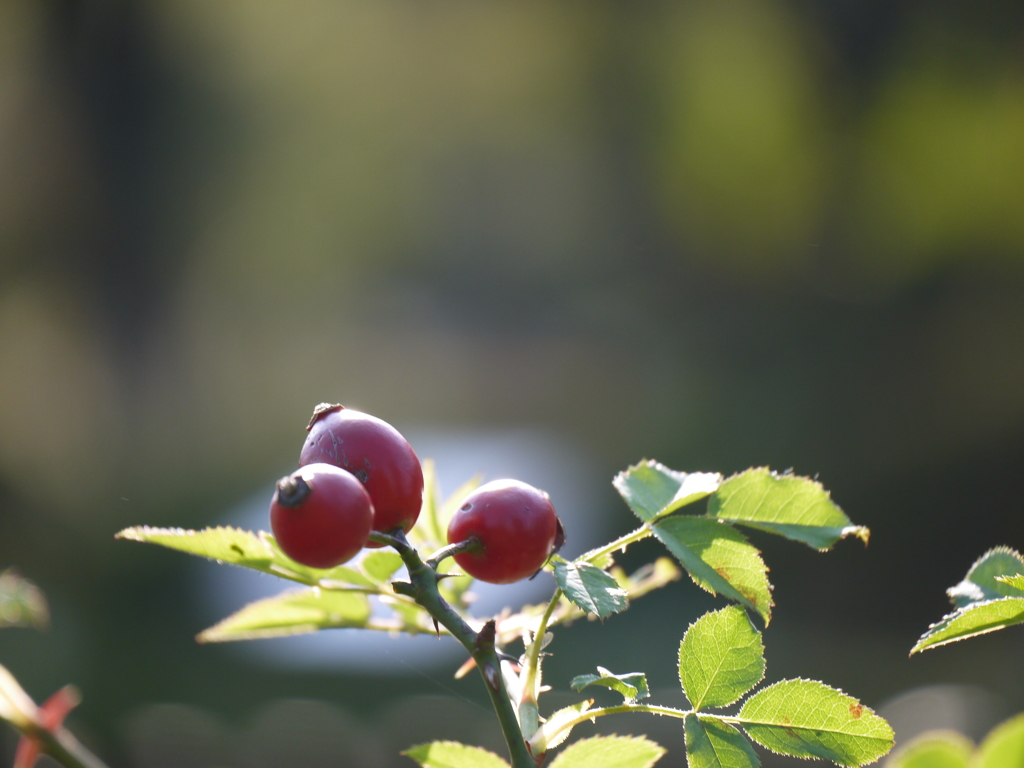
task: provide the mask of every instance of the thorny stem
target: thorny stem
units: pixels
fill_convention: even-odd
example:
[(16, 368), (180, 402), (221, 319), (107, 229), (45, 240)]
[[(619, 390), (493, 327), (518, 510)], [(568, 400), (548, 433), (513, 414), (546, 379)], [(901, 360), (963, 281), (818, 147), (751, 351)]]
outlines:
[(401, 556), (409, 574), (410, 582), (393, 582), (395, 592), (411, 597), (456, 638), (473, 658), (480, 671), (507, 744), (513, 768), (536, 768), (536, 764), (523, 737), (514, 708), (504, 686), (498, 654), (494, 644), (494, 625), (491, 621), (477, 634), (441, 596), (437, 587), (439, 576), (429, 562), (424, 563), (419, 554), (409, 543), (401, 530), (390, 534), (371, 533), (370, 540), (392, 546)]
[(463, 552), (479, 551), (482, 547), (482, 543), (476, 536), (472, 536), (462, 541), (450, 544), (438, 550), (426, 560), (426, 565), (435, 570), (442, 561), (447, 558)]

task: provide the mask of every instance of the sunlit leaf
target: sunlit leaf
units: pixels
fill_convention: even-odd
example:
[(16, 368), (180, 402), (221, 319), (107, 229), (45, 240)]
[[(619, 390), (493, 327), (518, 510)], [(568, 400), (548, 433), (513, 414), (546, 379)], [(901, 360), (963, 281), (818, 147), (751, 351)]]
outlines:
[(573, 726), (567, 726), (593, 705), (593, 699), (588, 699), (563, 708), (551, 714), (530, 739), (530, 746), (535, 755), (543, 753), (557, 746), (565, 741), (571, 732)]
[(932, 731), (922, 734), (893, 752), (892, 756), (886, 761), (886, 768), (968, 768), (974, 749), (973, 743), (961, 734), (951, 731)]
[(364, 572), (374, 580), (378, 582), (387, 582), (390, 578), (403, 564), (402, 558), (397, 552), (385, 550), (379, 550), (368, 553), (362, 560), (360, 564)]
[(438, 520), (437, 488), (435, 463), (432, 459), (426, 458), (421, 461), (424, 482), (422, 507), (416, 523), (407, 534), (408, 539), (414, 546), (425, 545), (432, 547), (440, 546), (445, 540), (444, 533), (439, 527)]
[(771, 613), (771, 588), (766, 575), (767, 569), (757, 549), (750, 544), (742, 533), (727, 523), (703, 517), (671, 516), (658, 521), (652, 526), (654, 533), (677, 558), (697, 585), (714, 594), (720, 593), (750, 608), (759, 614), (767, 626)]
[(201, 633), (196, 639), (200, 642), (219, 642), (276, 637), (307, 633), (330, 628), (365, 627), (371, 612), (367, 597), (360, 593), (314, 588), (287, 591), (277, 596), (254, 602)]
[(1019, 768), (1024, 765), (1024, 714), (1018, 714), (995, 728), (986, 736), (979, 748), (973, 768)]
[(850, 520), (831, 499), (827, 491), (817, 482), (809, 478), (786, 474), (778, 474), (764, 467), (747, 470), (724, 481), (708, 502), (708, 516), (768, 531), (822, 550), (828, 549), (840, 539), (853, 534), (867, 543), (870, 532), (865, 527), (852, 525)]
[(479, 487), (482, 481), (482, 476), (477, 474), (464, 483), (449, 496), (437, 511), (437, 524), (441, 535), (440, 542), (446, 542), (447, 529), (452, 518), (467, 496)]
[(877, 760), (893, 747), (894, 734), (887, 722), (855, 699), (820, 682), (796, 679), (782, 681), (757, 692), (746, 701), (736, 718), (752, 739), (771, 751), (796, 757), (826, 759), (845, 767), (862, 766)]
[(416, 746), (402, 752), (402, 754), (409, 757), (425, 768), (509, 768), (508, 763), (493, 753), (478, 747), (470, 746), (451, 741), (437, 741)]
[(624, 736), (596, 736), (575, 742), (558, 755), (550, 765), (550, 768), (650, 768), (666, 753), (663, 747), (641, 736), (634, 737)]
[(660, 517), (671, 513), (686, 505), (706, 497), (717, 489), (723, 477), (716, 473), (686, 473), (670, 469), (655, 461), (645, 460), (618, 474), (613, 480), (613, 484), (632, 511), (643, 521), (651, 522)]
[(626, 591), (622, 589), (614, 578), (600, 569), (586, 562), (561, 562), (555, 565), (555, 578), (566, 597), (585, 612), (594, 614), (603, 619), (628, 607)]
[(992, 600), (1002, 597), (1024, 597), (1024, 589), (998, 579), (1004, 576), (1014, 576), (1024, 574), (1024, 557), (1010, 547), (995, 547), (985, 553), (972, 565), (963, 581), (948, 590), (947, 593), (956, 608), (962, 608), (974, 603)]
[(686, 632), (679, 648), (679, 674), (683, 689), (695, 710), (707, 707), (725, 707), (737, 701), (763, 679), (765, 669), (764, 650), (760, 632), (755, 629), (745, 611), (737, 606), (729, 606), (720, 610), (707, 613), (695, 621)]
[(349, 584), (357, 586), (375, 587), (374, 582), (354, 569), (343, 566), (327, 569), (313, 569), (295, 562), (282, 552), (271, 534), (261, 531), (257, 533), (230, 527), (217, 527), (200, 530), (174, 529), (140, 526), (121, 530), (115, 538), (152, 543), (219, 562), (248, 568), (312, 586), (322, 583), (326, 586)]
[(0, 627), (9, 627), (14, 626), (44, 628), (49, 624), (49, 612), (47, 603), (42, 591), (31, 581), (23, 577), (12, 567), (0, 573)]
[(1024, 596), (1024, 575), (1015, 575), (1013, 576), (1000, 576), (996, 578), (996, 581), (1007, 585), (1016, 590), (1019, 590)]
[(598, 675), (589, 674), (577, 676), (570, 681), (570, 687), (576, 691), (581, 691), (585, 688), (592, 685), (604, 686), (616, 691), (622, 695), (627, 703), (632, 703), (650, 696), (646, 676), (642, 673), (629, 673), (617, 675), (602, 667), (597, 666)]
[(746, 737), (738, 730), (730, 725), (713, 718), (689, 713), (684, 719), (685, 741), (689, 768), (758, 768), (760, 761)]
[(994, 631), (1017, 624), (1024, 623), (1024, 598), (1007, 597), (984, 602), (972, 603), (955, 611), (929, 627), (911, 651), (911, 655), (924, 650)]

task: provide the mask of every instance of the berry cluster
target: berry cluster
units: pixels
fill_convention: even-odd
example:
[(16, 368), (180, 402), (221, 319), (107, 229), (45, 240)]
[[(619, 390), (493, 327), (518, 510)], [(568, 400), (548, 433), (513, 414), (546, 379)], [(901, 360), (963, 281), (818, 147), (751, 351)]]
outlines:
[[(416, 522), (422, 506), (424, 481), (420, 463), (411, 446), (396, 429), (379, 418), (334, 404), (317, 405), (307, 429), (309, 433), (300, 452), (299, 469), (279, 481), (270, 507), (271, 527), (282, 550), (295, 561), (313, 568), (330, 568), (350, 560), (363, 548), (383, 546), (368, 539), (372, 531), (391, 534), (408, 532)], [(485, 484), (470, 494), (451, 520), (447, 533), (448, 544), (457, 544), (475, 537), (477, 545), (453, 556), (469, 575), (487, 583), (506, 584), (526, 578), (537, 572), (564, 541), (563, 528), (546, 493), (517, 480), (499, 480)]]

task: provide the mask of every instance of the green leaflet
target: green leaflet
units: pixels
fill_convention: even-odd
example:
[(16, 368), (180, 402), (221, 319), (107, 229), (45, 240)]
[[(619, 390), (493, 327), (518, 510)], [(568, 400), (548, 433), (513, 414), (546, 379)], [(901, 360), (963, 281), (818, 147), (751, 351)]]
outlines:
[(464, 483), (453, 493), (444, 502), (437, 510), (437, 525), (440, 532), (439, 543), (443, 544), (447, 543), (447, 530), (452, 517), (462, 504), (464, 499), (482, 483), (482, 476), (477, 474)]
[(655, 461), (645, 460), (620, 473), (613, 479), (613, 485), (636, 515), (645, 522), (651, 522), (684, 506), (706, 497), (717, 489), (723, 477), (717, 473), (686, 473), (673, 470)]
[(39, 629), (47, 628), (49, 622), (48, 604), (42, 591), (31, 581), (23, 577), (12, 567), (0, 572), (0, 628), (15, 626), (24, 627), (33, 626)]
[(1021, 592), (1024, 596), (1024, 575), (1016, 575), (1012, 576), (1002, 576), (996, 577), (996, 581), (1007, 585)]
[(679, 673), (682, 688), (696, 711), (706, 707), (723, 707), (734, 703), (763, 679), (765, 668), (764, 651), (761, 635), (753, 626), (744, 610), (736, 606), (729, 606), (720, 610), (705, 614), (691, 625), (684, 636), (679, 648)]
[(508, 763), (493, 753), (478, 747), (468, 746), (454, 741), (437, 741), (412, 747), (400, 753), (409, 757), (425, 768), (509, 768)]
[(597, 685), (607, 687), (620, 693), (624, 698), (626, 703), (634, 703), (638, 700), (650, 697), (646, 676), (642, 673), (628, 673), (621, 675), (615, 675), (605, 668), (598, 666), (598, 675), (581, 675), (574, 678), (570, 681), (570, 687), (578, 692), (591, 685)]
[(974, 746), (969, 739), (956, 732), (950, 731), (933, 731), (922, 734), (893, 753), (886, 763), (886, 768), (969, 768), (971, 756), (974, 751)]
[(360, 564), (363, 571), (372, 579), (381, 583), (387, 582), (390, 578), (403, 564), (402, 557), (395, 551), (377, 550), (371, 552), (364, 557)]
[(745, 702), (736, 719), (753, 740), (772, 751), (796, 757), (828, 759), (842, 766), (853, 767), (871, 763), (887, 753), (893, 746), (894, 734), (887, 722), (855, 699), (820, 682), (797, 679), (782, 681), (757, 692)]
[(426, 544), (439, 546), (445, 539), (445, 531), (441, 529), (438, 520), (437, 488), (435, 462), (431, 459), (426, 458), (421, 461), (424, 483), (421, 511), (414, 526), (407, 534), (408, 540), (415, 546)]
[(651, 768), (665, 753), (665, 749), (644, 737), (596, 736), (575, 742), (558, 755), (549, 768)]
[(350, 592), (314, 589), (298, 589), (285, 592), (280, 595), (251, 603), (197, 636), (198, 642), (218, 642), (275, 637), (307, 633), (328, 628), (365, 627), (370, 615), (370, 605), (364, 594)]
[(596, 567), (586, 562), (563, 562), (556, 562), (554, 572), (557, 583), (567, 598), (585, 612), (594, 614), (603, 619), (628, 607), (626, 592), (613, 577)]
[(352, 584), (357, 586), (374, 587), (374, 582), (365, 575), (354, 569), (343, 566), (325, 570), (306, 567), (291, 560), (280, 549), (272, 535), (263, 531), (256, 533), (230, 527), (207, 528), (199, 531), (182, 529), (155, 528), (144, 525), (121, 530), (115, 538), (151, 543), (224, 563), (245, 567), (308, 585)]
[(975, 761), (973, 768), (1019, 768), (1024, 765), (1024, 714), (1019, 714), (999, 725), (988, 734), (980, 746)]
[(564, 742), (570, 734), (572, 727), (564, 727), (593, 706), (593, 699), (589, 699), (565, 707), (551, 714), (529, 740), (530, 747), (534, 755), (540, 755)]
[(1008, 547), (996, 547), (985, 553), (972, 565), (963, 581), (948, 590), (947, 593), (955, 607), (962, 608), (974, 603), (996, 599), (1002, 597), (1024, 597), (1024, 588), (1017, 587), (1004, 581), (999, 581), (998, 577), (1024, 574), (1024, 558), (1016, 551)]
[(1007, 597), (978, 603), (972, 603), (948, 615), (938, 622), (930, 626), (911, 650), (911, 655), (924, 650), (997, 630), (1024, 622), (1024, 597)]
[(708, 516), (756, 528), (804, 543), (818, 550), (828, 550), (837, 540), (854, 534), (866, 544), (870, 533), (866, 527), (852, 525), (850, 520), (831, 499), (827, 491), (817, 482), (809, 478), (786, 474), (781, 475), (762, 467), (747, 470), (724, 481), (708, 502)]
[(771, 613), (771, 587), (766, 576), (767, 570), (758, 550), (750, 544), (742, 533), (729, 524), (704, 517), (672, 516), (657, 521), (652, 527), (655, 535), (676, 556), (698, 586), (714, 594), (720, 593), (750, 608), (759, 614), (767, 626)]
[(759, 768), (760, 761), (749, 742), (737, 729), (728, 724), (713, 718), (709, 718), (694, 714), (688, 714), (684, 720), (685, 741), (689, 768)]

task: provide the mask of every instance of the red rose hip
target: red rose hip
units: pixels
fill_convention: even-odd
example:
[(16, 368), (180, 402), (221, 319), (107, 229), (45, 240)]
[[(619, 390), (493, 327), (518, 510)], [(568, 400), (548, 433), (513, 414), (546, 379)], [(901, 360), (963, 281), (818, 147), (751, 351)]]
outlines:
[(366, 545), (373, 521), (373, 506), (366, 489), (351, 473), (329, 464), (316, 463), (305, 466), (279, 481), (270, 508), (271, 527), (281, 549), (296, 562), (314, 568), (329, 568), (348, 561)]
[[(300, 453), (299, 467), (318, 462), (334, 465), (350, 472), (365, 486), (374, 507), (373, 531), (387, 533), (399, 528), (407, 532), (413, 527), (421, 511), (424, 483), (421, 465), (414, 451), (402, 435), (391, 425), (376, 417), (336, 405), (323, 403), (317, 407), (307, 428), (309, 433)], [(366, 546), (373, 547), (383, 546), (372, 542)]]
[(454, 544), (475, 536), (483, 545), (477, 550), (459, 553), (453, 557), (468, 574), (481, 581), (497, 584), (507, 584), (533, 576), (564, 541), (564, 531), (547, 494), (523, 482), (505, 479), (489, 482), (472, 492), (452, 518), (447, 531), (448, 543)]

